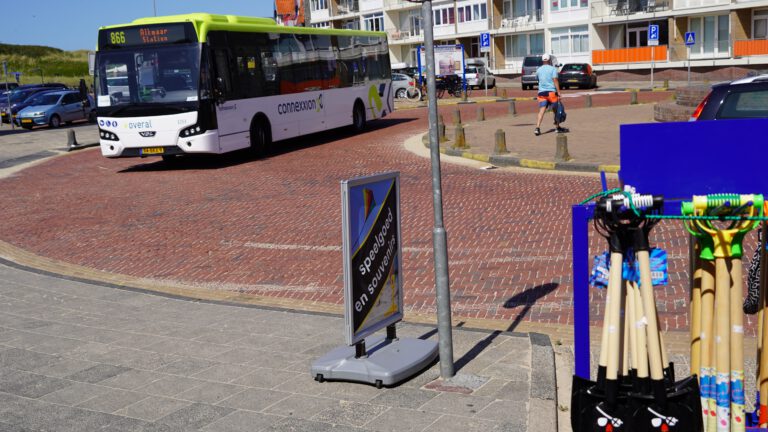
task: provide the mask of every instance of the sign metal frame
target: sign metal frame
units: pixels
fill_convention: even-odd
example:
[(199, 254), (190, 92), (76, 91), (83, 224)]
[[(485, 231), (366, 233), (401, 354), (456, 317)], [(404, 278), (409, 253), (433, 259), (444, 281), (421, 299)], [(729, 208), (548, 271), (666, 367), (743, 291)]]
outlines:
[[(403, 319), (403, 282), (400, 195), (400, 179), (399, 172), (389, 172), (381, 174), (341, 181), (342, 209), (342, 238), (345, 315), (345, 341), (350, 346), (362, 341), (366, 337)], [(354, 268), (353, 264), (355, 251), (351, 250), (357, 242), (361, 243), (358, 250), (366, 246), (359, 238), (363, 233), (367, 239), (379, 240), (384, 246), (368, 249), (374, 256), (373, 261), (387, 259), (387, 279), (378, 278), (378, 282), (383, 284), (378, 292), (368, 292), (373, 282), (366, 288), (360, 286), (360, 267)], [(386, 289), (394, 289), (395, 304), (396, 310), (385, 312), (374, 321), (366, 323), (367, 316), (360, 322), (356, 322), (355, 316), (356, 308), (372, 303), (377, 303), (377, 299), (384, 295)], [(379, 212), (388, 204), (388, 211), (394, 208), (394, 214), (389, 227), (378, 232), (372, 232), (381, 218), (387, 216)], [(361, 197), (365, 193), (370, 193), (370, 213), (366, 214), (361, 205), (365, 205), (365, 198), (353, 197), (359, 192)], [(387, 255), (386, 238), (397, 241), (392, 254)], [(364, 214), (362, 223), (353, 224), (352, 217), (359, 217), (361, 210)], [(358, 229), (357, 240), (353, 239), (353, 225)], [(394, 283), (387, 283), (390, 274), (394, 276)], [(396, 230), (394, 236), (386, 230)], [(372, 305), (369, 313), (374, 313)], [(389, 191), (382, 194), (383, 189)]]

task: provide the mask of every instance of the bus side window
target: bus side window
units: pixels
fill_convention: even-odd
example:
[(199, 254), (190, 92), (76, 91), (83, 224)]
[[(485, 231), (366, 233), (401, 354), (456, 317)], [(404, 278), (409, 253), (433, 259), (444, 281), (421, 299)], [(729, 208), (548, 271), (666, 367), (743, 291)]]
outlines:
[(339, 81), (336, 68), (336, 55), (334, 51), (331, 36), (327, 35), (313, 35), (312, 38), (318, 61), (319, 75), (322, 81), (320, 86), (324, 89), (335, 88), (339, 87)]

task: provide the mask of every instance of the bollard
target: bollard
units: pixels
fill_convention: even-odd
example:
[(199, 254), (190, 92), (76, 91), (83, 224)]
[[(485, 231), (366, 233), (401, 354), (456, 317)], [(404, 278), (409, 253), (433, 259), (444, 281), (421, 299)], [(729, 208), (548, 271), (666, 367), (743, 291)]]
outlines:
[(484, 108), (482, 107), (478, 107), (477, 112), (477, 121), (480, 122), (485, 121), (485, 117)]
[(503, 99), (507, 99), (507, 91), (508, 90), (504, 89), (502, 91), (502, 97)]
[(633, 105), (639, 104), (638, 103), (638, 92), (633, 90), (631, 93), (631, 100), (630, 104)]
[(454, 124), (459, 125), (462, 123), (461, 120), (461, 113), (459, 109), (455, 109), (454, 112), (453, 121), (454, 119)]
[(664, 80), (663, 88), (666, 89), (670, 88), (669, 87), (669, 80), (667, 79), (668, 80)]
[(438, 124), (442, 123), (443, 125), (444, 123), (444, 118), (442, 113), (441, 112), (438, 116)]
[(467, 102), (468, 100), (467, 91), (466, 87), (462, 92), (462, 102)]
[(70, 129), (67, 132), (67, 141), (68, 139), (67, 145), (68, 149), (71, 149), (77, 147), (78, 145), (75, 134), (74, 130)]
[(502, 129), (498, 129), (495, 134), (495, 143), (494, 154), (504, 154), (509, 153), (506, 146), (505, 133)]
[(464, 130), (463, 126), (457, 123), (455, 131), (453, 148), (460, 149), (464, 149), (469, 148), (466, 142)]
[(508, 111), (512, 116), (516, 116), (517, 114), (516, 110), (515, 101), (513, 100), (509, 102), (509, 106)]
[(587, 108), (591, 108), (592, 106), (592, 96), (589, 94), (587, 94), (585, 100), (585, 107)]
[(438, 142), (443, 142), (447, 141), (446, 132), (446, 128), (445, 124), (441, 121), (439, 121), (438, 124)]
[(493, 96), (496, 97), (498, 96), (498, 87), (494, 86), (493, 91)]
[(570, 155), (568, 151), (567, 140), (567, 135), (563, 133), (558, 133), (556, 136), (556, 147), (555, 162), (567, 162), (573, 159)]

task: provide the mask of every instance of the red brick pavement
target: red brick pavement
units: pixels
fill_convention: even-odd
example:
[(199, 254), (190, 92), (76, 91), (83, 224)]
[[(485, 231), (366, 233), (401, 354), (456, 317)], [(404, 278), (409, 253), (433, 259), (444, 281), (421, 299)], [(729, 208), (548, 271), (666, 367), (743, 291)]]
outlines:
[[(403, 149), (402, 141), (426, 129), (424, 109), (401, 111), (384, 120), (371, 123), (371, 130), (358, 136), (337, 132), (291, 141), (285, 153), (255, 161), (241, 154), (188, 161), (172, 168), (156, 159), (106, 160), (95, 149), (52, 159), (0, 182), (0, 240), (52, 259), (118, 274), (209, 286), (211, 290), (229, 290), (306, 301), (342, 304), (341, 246), (339, 180), (391, 170), (401, 171), (406, 311), (429, 313), (435, 310), (431, 231), (433, 227), (430, 162)], [(450, 251), (450, 275), (453, 310), (458, 317), (569, 324), (572, 306), (570, 206), (600, 189), (598, 177), (477, 170), (443, 163), (444, 210)], [(679, 224), (663, 223), (654, 234), (655, 243), (670, 250), (671, 285), (657, 291), (663, 329), (678, 329), (686, 327), (687, 270), (686, 239)], [(594, 97), (594, 105), (628, 103), (627, 93)], [(592, 317), (601, 316), (602, 292), (591, 290)], [(507, 103), (485, 104), (487, 116), (506, 114)], [(604, 241), (593, 234), (591, 250), (596, 253), (604, 249)], [(641, 102), (669, 97), (651, 92), (639, 94)], [(534, 111), (534, 102), (520, 102), (520, 112)], [(473, 116), (475, 106), (462, 106), (463, 115)], [(446, 120), (454, 107), (445, 107)]]

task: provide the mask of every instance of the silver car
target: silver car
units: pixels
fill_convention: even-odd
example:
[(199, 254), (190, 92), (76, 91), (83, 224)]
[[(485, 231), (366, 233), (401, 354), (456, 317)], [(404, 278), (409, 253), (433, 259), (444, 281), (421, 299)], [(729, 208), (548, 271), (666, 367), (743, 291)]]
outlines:
[(93, 100), (89, 95), (85, 102), (78, 91), (56, 91), (54, 92), (47, 92), (37, 96), (29, 106), (18, 113), (16, 121), (24, 128), (31, 129), (36, 126), (41, 126), (48, 125), (53, 128), (57, 128), (63, 123), (69, 123), (80, 120), (95, 121), (95, 104)]
[(467, 85), (471, 87), (484, 88), (487, 80), (487, 87), (492, 89), (495, 85), (495, 76), (482, 65), (467, 65), (464, 70)]

